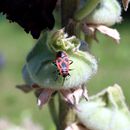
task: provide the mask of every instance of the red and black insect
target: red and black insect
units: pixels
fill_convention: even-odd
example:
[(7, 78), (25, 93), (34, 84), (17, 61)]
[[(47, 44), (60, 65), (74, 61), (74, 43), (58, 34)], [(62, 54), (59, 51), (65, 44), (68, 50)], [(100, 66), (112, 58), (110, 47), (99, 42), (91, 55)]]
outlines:
[[(53, 62), (53, 64), (57, 67), (57, 71), (59, 74), (60, 75), (65, 79), (67, 76), (70, 76), (69, 71), (72, 70), (68, 67), (74, 62), (70, 60), (69, 59), (69, 58), (66, 52), (62, 51), (59, 51), (58, 53), (57, 51), (56, 58)], [(58, 78), (57, 76), (56, 80)]]

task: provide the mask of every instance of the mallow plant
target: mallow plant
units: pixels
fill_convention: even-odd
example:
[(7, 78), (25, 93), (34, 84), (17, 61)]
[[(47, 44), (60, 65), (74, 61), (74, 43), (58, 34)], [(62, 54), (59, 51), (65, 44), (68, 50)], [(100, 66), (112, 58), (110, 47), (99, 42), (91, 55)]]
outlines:
[[(38, 107), (44, 108), (44, 105), (49, 104), (50, 111), (57, 130), (130, 130), (130, 114), (125, 101), (121, 87), (117, 84), (112, 87), (109, 87), (97, 94), (91, 97), (88, 96), (87, 83), (94, 75), (98, 76), (98, 58), (91, 53), (91, 45), (95, 39), (99, 43), (96, 33), (99, 32), (106, 36), (110, 37), (115, 40), (115, 42), (119, 44), (120, 40), (120, 35), (118, 31), (112, 27), (114, 24), (121, 23), (122, 19), (121, 15), (123, 11), (121, 4), (122, 2), (126, 12), (130, 0), (123, 0), (119, 2), (118, 0), (61, 0), (47, 1), (43, 0), (39, 1), (35, 0), (35, 2), (29, 1), (13, 1), (11, 4), (9, 0), (0, 2), (0, 12), (3, 12), (9, 20), (16, 22), (24, 28), (26, 32), (30, 32), (35, 39), (36, 37), (36, 44), (32, 47), (27, 55), (25, 64), (23, 66), (22, 73), (25, 84), (21, 85), (17, 85), (17, 87), (26, 93), (33, 91), (36, 97)], [(56, 102), (58, 102), (59, 109), (57, 111), (57, 107), (55, 103), (55, 96), (58, 95)], [(60, 22), (56, 19), (61, 19)]]

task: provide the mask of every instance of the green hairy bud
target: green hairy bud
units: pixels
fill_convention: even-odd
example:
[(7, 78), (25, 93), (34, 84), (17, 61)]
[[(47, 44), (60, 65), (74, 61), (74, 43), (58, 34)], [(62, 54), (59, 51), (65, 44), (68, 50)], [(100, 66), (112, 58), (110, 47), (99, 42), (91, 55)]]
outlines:
[[(26, 64), (24, 68), (23, 75), (23, 76), (25, 80), (27, 76), (29, 80), (27, 81), (35, 83), (44, 88), (64, 89), (74, 88), (75, 87), (76, 88), (87, 82), (86, 81), (97, 71), (97, 61), (90, 53), (79, 50), (80, 42), (81, 41), (74, 36), (70, 37), (69, 37), (65, 34), (63, 29), (56, 32), (49, 36), (48, 36), (45, 32), (41, 38), (30, 52), (27, 57)], [(65, 78), (61, 75), (58, 75), (58, 69), (53, 63), (55, 59), (56, 61), (56, 55), (58, 51), (65, 51), (69, 59), (70, 60), (74, 62), (69, 66), (69, 72), (70, 76)]]
[(77, 111), (77, 114), (80, 122), (87, 128), (93, 130), (129, 130), (130, 128), (130, 113), (127, 106), (125, 102), (125, 99), (122, 91), (120, 87), (116, 83), (114, 86), (110, 87), (109, 87), (96, 95), (92, 97), (90, 97), (90, 101), (88, 102), (83, 101), (77, 105), (79, 111)]
[(87, 23), (88, 24), (94, 24), (99, 25), (103, 24), (101, 25), (111, 26), (121, 21), (121, 6), (117, 0), (85, 0), (85, 1), (82, 7), (78, 10), (77, 11), (75, 14), (75, 19), (81, 21), (81, 20)]

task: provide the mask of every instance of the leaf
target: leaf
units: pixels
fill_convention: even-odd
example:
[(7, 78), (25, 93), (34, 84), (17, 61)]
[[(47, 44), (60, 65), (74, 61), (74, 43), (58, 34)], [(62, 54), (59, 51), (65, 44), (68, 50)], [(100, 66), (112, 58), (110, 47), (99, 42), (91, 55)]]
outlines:
[(76, 123), (74, 123), (72, 124), (65, 129), (66, 130), (89, 130), (82, 125), (83, 124)]
[(20, 26), (22, 26), (27, 33), (31, 32), (32, 36), (37, 39), (38, 38), (39, 38), (41, 31), (47, 28), (50, 29), (52, 29), (54, 25), (54, 17), (52, 13), (56, 5), (57, 0), (0, 0), (0, 12), (3, 12), (3, 14), (6, 14), (7, 19), (8, 19), (13, 22), (17, 22)]
[(71, 89), (67, 89), (65, 90), (60, 90), (60, 92), (62, 95), (64, 99), (70, 106), (74, 106), (75, 102), (74, 96), (73, 95), (73, 91), (72, 93)]
[(119, 32), (115, 29), (113, 29), (103, 25), (98, 25), (96, 28), (99, 32), (109, 37), (110, 37), (116, 41), (116, 43), (119, 43), (120, 37), (120, 36)]
[(28, 93), (34, 89), (30, 86), (31, 85), (25, 84), (21, 85), (18, 85), (15, 87), (21, 90), (26, 93)]
[(123, 6), (125, 11), (127, 11), (130, 0), (122, 0)]
[(88, 97), (87, 90), (85, 87), (85, 85), (83, 88), (79, 88), (77, 89), (73, 92), (73, 96), (75, 100), (75, 104), (77, 105), (82, 97), (83, 97), (87, 100), (85, 101), (88, 101)]
[(41, 87), (36, 84), (31, 84), (33, 85), (27, 84), (21, 84), (23, 85), (18, 85), (15, 87), (21, 90), (26, 93), (28, 93), (34, 90), (35, 89), (39, 89)]
[(61, 89), (60, 92), (62, 95), (65, 101), (69, 104), (71, 105), (69, 106), (74, 106), (78, 104), (81, 98), (85, 97), (84, 98), (88, 101), (88, 97), (87, 90), (84, 85), (83, 87), (81, 87), (74, 89)]
[(37, 104), (40, 108), (45, 104), (48, 102), (51, 97), (51, 96), (54, 91), (55, 90), (49, 89), (43, 89), (38, 98)]
[(103, 34), (115, 40), (117, 44), (118, 42), (119, 44), (120, 39), (120, 35), (118, 31), (115, 29), (113, 29), (104, 25), (93, 25), (95, 24), (91, 25), (86, 25), (85, 23), (82, 27), (83, 31), (85, 34), (86, 35), (90, 36), (92, 38), (97, 42), (98, 42), (98, 40), (96, 36), (96, 31), (98, 31)]

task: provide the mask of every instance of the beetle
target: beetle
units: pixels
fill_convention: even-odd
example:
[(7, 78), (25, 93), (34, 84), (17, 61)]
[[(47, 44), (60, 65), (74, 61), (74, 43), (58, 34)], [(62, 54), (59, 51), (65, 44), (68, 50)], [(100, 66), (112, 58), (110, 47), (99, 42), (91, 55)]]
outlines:
[[(64, 81), (66, 77), (70, 76), (69, 71), (72, 70), (68, 67), (74, 62), (71, 60), (69, 60), (69, 58), (66, 52), (64, 51), (58, 51), (56, 55), (56, 58), (53, 62), (53, 64), (57, 67), (57, 71), (59, 74), (60, 75), (64, 78)], [(57, 75), (56, 80), (58, 77)]]

